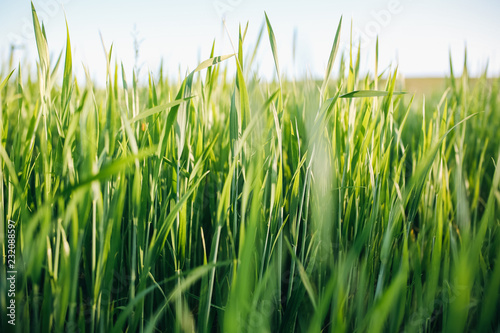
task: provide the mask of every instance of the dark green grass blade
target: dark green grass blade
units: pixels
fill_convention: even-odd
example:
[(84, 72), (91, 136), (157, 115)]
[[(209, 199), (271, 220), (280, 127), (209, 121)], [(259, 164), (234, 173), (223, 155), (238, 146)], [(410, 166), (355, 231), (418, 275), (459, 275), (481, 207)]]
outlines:
[[(366, 90), (356, 90), (358, 91), (354, 91), (341, 95), (340, 98), (354, 98), (373, 97), (383, 97), (387, 96), (391, 93), (387, 91)], [(396, 95), (400, 95), (407, 94), (407, 92), (394, 92), (391, 94)]]

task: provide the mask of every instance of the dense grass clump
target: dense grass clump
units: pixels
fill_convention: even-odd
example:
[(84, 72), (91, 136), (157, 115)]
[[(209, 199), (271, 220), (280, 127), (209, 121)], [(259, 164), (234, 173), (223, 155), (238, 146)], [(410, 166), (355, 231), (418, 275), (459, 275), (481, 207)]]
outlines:
[[(83, 85), (74, 78), (69, 33), (66, 50), (58, 60), (50, 59), (45, 34), (33, 10), (34, 27), (39, 55), (37, 79), (12, 64), (3, 64), (0, 71), (0, 174), (1, 182), (0, 246), (6, 254), (8, 219), (16, 222), (17, 307), (15, 328), (22, 332), (194, 332), (293, 332), (365, 332), (494, 331), (499, 329), (500, 247), (500, 137), (499, 80), (487, 81), (485, 75), (470, 89), (466, 65), (460, 79), (450, 75), (447, 89), (439, 100), (416, 101), (411, 94), (399, 94), (396, 69), (379, 76), (376, 63), (373, 76), (359, 74), (359, 51), (354, 50), (337, 71), (332, 68), (339, 45), (340, 23), (323, 81), (293, 80), (281, 77), (275, 37), (266, 16), (266, 27), (276, 66), (277, 80), (268, 84), (249, 74), (254, 52), (243, 46), (246, 31), (240, 31), (236, 54), (217, 57), (214, 52), (179, 84), (165, 78), (162, 72), (149, 75), (149, 86), (140, 87), (135, 74), (127, 76), (121, 65), (112, 62), (112, 49), (107, 50), (107, 88), (96, 88), (90, 79)], [(1, 332), (11, 329), (6, 318), (6, 274), (3, 268), (0, 275)], [(228, 74), (227, 66), (235, 66), (235, 76)]]

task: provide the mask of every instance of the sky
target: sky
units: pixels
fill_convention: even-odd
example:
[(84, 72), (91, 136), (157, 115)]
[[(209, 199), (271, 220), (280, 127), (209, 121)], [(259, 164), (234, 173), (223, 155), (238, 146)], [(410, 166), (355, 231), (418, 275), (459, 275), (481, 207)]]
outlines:
[[(217, 55), (234, 53), (231, 39), (237, 48), (238, 26), (249, 24), (245, 44), (248, 51), (252, 50), (265, 17), (264, 12), (268, 15), (275, 33), (281, 70), (286, 75), (298, 78), (302, 76), (323, 77), (339, 20), (343, 16), (340, 51), (349, 54), (351, 25), (355, 47), (361, 43), (361, 70), (374, 72), (375, 42), (379, 37), (379, 69), (398, 65), (398, 71), (406, 77), (442, 77), (449, 74), (449, 54), (451, 53), (455, 70), (460, 73), (463, 66), (465, 47), (471, 76), (481, 75), (488, 63), (488, 75), (500, 76), (500, 0), (395, 0), (311, 1), (233, 0), (147, 0), (141, 1), (121, 0), (33, 0), (39, 19), (44, 22), (50, 51), (54, 60), (65, 47), (66, 39), (65, 16), (68, 22), (72, 46), (74, 70), (78, 78), (84, 77), (83, 65), (87, 67), (94, 81), (105, 82), (106, 64), (101, 38), (108, 50), (113, 43), (113, 58), (123, 63), (127, 73), (131, 76), (133, 66), (138, 66), (143, 80), (149, 71), (156, 73), (162, 60), (168, 74), (174, 77), (183, 76), (208, 57), (214, 40)], [(12, 44), (16, 45), (15, 63), (35, 63), (37, 55), (29, 0), (0, 0), (0, 58), (4, 67)], [(264, 34), (257, 56), (258, 76), (271, 79), (275, 72), (268, 36)], [(135, 55), (134, 40), (139, 42), (139, 54)], [(292, 55), (294, 40), (296, 47), (295, 59)]]

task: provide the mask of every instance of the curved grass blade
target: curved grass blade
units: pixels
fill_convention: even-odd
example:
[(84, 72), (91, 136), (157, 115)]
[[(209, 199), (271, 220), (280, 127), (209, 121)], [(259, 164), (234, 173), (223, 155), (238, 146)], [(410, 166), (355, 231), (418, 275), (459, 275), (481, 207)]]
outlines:
[(8, 81), (10, 77), (11, 77), (15, 70), (12, 70), (7, 76), (0, 84), (0, 91), (1, 91)]
[(49, 70), (49, 58), (50, 60), (49, 54), (48, 47), (44, 32), (42, 31), (34, 5), (31, 3), (33, 22), (35, 32), (35, 36), (38, 52), (42, 67), (47, 71)]
[(325, 75), (321, 89), (321, 95), (323, 96), (325, 91), (328, 84), (329, 79), (336, 56), (339, 46), (339, 38), (341, 30), (342, 21), (342, 17), (341, 16), (338, 26), (334, 40), (331, 50), (326, 70)]
[(69, 195), (73, 191), (81, 187), (89, 184), (94, 181), (101, 180), (105, 179), (119, 172), (128, 165), (136, 161), (136, 159), (141, 159), (148, 156), (152, 154), (156, 151), (156, 147), (155, 146), (139, 151), (138, 154), (126, 156), (116, 160), (110, 164), (101, 169), (98, 173), (80, 181), (80, 182), (68, 188), (64, 191), (62, 195), (64, 196)]
[[(158, 288), (158, 286), (174, 280), (178, 278), (178, 276), (172, 276), (143, 290), (137, 294), (133, 301), (131, 301), (120, 315), (110, 333), (115, 333), (122, 332), (123, 327), (131, 313), (134, 311), (134, 307), (140, 303), (144, 298), (156, 288)], [(208, 264), (204, 266), (196, 268), (189, 272), (182, 274), (187, 276), (186, 280), (171, 292), (167, 301), (167, 303), (171, 301), (173, 297), (187, 288), (198, 279), (200, 278), (213, 268), (222, 266), (230, 264), (228, 262), (221, 262), (214, 264)]]
[(230, 55), (226, 55), (214, 57), (208, 59), (199, 64), (196, 68), (192, 73), (195, 73), (202, 70), (217, 64), (234, 56), (234, 54), (228, 54)]
[(168, 103), (151, 108), (140, 113), (136, 116), (129, 120), (130, 123), (133, 123), (139, 120), (146, 118), (150, 116), (161, 112), (169, 108), (180, 105), (181, 103), (189, 100), (197, 96), (191, 96), (182, 99), (178, 99)]
[[(373, 97), (383, 97), (387, 96), (391, 93), (387, 91), (367, 90), (357, 90), (341, 95), (340, 98), (354, 98)], [(407, 94), (407, 92), (393, 92), (393, 95), (400, 95)]]
[(277, 46), (275, 36), (271, 24), (267, 15), (267, 13), (265, 13), (266, 24), (267, 24), (269, 38), (276, 68), (278, 79), (281, 83), (281, 79), (280, 72), (278, 59)]

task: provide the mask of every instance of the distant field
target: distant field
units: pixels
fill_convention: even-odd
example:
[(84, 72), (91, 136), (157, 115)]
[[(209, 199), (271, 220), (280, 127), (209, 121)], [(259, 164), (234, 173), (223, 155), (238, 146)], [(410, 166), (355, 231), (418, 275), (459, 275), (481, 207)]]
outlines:
[(441, 78), (434, 77), (430, 78), (405, 78), (404, 83), (407, 91), (411, 93), (414, 92), (420, 94), (432, 95), (432, 94), (437, 92), (444, 91), (447, 87), (446, 78)]
[[(411, 93), (424, 94), (430, 96), (434, 94), (438, 94), (445, 91), (449, 84), (449, 78), (430, 77), (426, 78), (413, 78), (409, 77), (404, 79), (406, 90)], [(479, 79), (475, 78), (470, 78), (468, 82), (470, 88), (474, 88)], [(494, 79), (490, 79), (486, 82), (491, 85)]]

